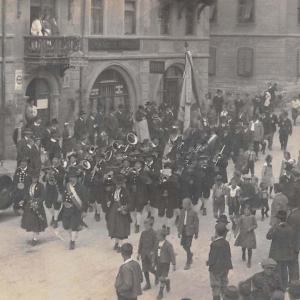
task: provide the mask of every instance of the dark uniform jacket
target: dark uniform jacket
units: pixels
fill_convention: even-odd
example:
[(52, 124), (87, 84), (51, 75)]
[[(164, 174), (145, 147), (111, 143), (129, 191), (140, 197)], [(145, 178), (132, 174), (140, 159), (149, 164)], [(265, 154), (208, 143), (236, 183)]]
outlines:
[(96, 132), (96, 127), (95, 118), (91, 116), (90, 115), (86, 122), (87, 132), (88, 130), (89, 136), (90, 136), (94, 137)]
[(48, 128), (49, 129), (45, 129), (45, 131), (43, 133), (41, 143), (45, 150), (46, 151), (48, 152), (49, 150), (49, 146), (51, 138), (51, 133), (52, 133), (50, 129)]
[(74, 136), (78, 141), (82, 137), (86, 130), (86, 123), (83, 119), (79, 118), (75, 121), (74, 128)]
[(31, 152), (30, 164), (30, 168), (35, 169), (41, 169), (41, 152), (39, 147), (35, 144), (33, 144)]
[(96, 127), (97, 132), (99, 133), (103, 132), (104, 128), (104, 116), (102, 112), (98, 112), (95, 118), (95, 124), (99, 126)]
[[(124, 210), (128, 212), (130, 211), (132, 205), (132, 201), (131, 196), (127, 188), (122, 187), (120, 193), (120, 198), (119, 202), (120, 206), (124, 206), (125, 209)], [(115, 187), (111, 189), (111, 190), (107, 195), (107, 200), (106, 198), (107, 203), (109, 202), (113, 202), (114, 200), (114, 196), (116, 188), (117, 187)], [(107, 212), (110, 209), (111, 205), (109, 205)], [(127, 215), (130, 219), (130, 214), (128, 214)]]
[(141, 204), (146, 204), (148, 201), (147, 182), (148, 184), (149, 180), (148, 173), (142, 169), (141, 169), (138, 174), (133, 174), (132, 172), (130, 176), (129, 175), (129, 180), (128, 185), (131, 195), (135, 195), (137, 199), (137, 202)]
[(68, 128), (64, 128), (63, 132), (62, 133), (62, 153), (67, 153), (72, 151), (73, 146), (72, 135), (71, 137)]
[(282, 135), (291, 135), (292, 133), (292, 126), (293, 128), (291, 120), (288, 117), (286, 120), (282, 119), (280, 120), (278, 126), (279, 124), (280, 130), (279, 128), (279, 133)]
[(212, 104), (213, 102), (213, 106), (215, 109), (216, 110), (220, 112), (222, 111), (223, 103), (224, 105), (224, 100), (222, 96), (219, 97), (217, 94), (213, 99)]
[(223, 149), (223, 154), (226, 155), (227, 158), (229, 158), (231, 154), (232, 150), (231, 151), (232, 147), (232, 137), (231, 133), (227, 133), (226, 137), (224, 134), (221, 138), (222, 147), (225, 146), (224, 151)]
[(244, 130), (242, 131), (243, 135), (243, 148), (245, 151), (248, 150), (249, 144), (252, 143), (252, 133), (250, 129), (248, 127), (247, 131)]
[(269, 230), (266, 236), (267, 239), (272, 241), (269, 254), (269, 257), (275, 260), (276, 261), (288, 261), (293, 260), (293, 233), (292, 228), (285, 223), (281, 223), (281, 224), (274, 227)]
[(17, 148), (18, 160), (22, 157), (26, 156), (24, 155), (24, 151), (27, 146), (28, 142), (28, 138), (27, 140), (25, 137), (23, 138), (17, 142)]
[[(38, 204), (40, 209), (43, 209), (43, 205), (45, 194), (45, 189), (43, 184), (39, 182), (37, 182), (37, 183), (34, 190), (34, 196), (33, 196), (35, 200), (38, 200)], [(30, 182), (26, 187), (25, 193), (24, 196), (24, 202), (32, 200), (32, 198), (30, 194), (30, 190), (31, 184)]]
[(281, 184), (282, 188), (282, 194), (283, 194), (288, 198), (289, 202), (293, 199), (294, 189), (294, 180), (292, 176), (289, 177), (285, 174), (283, 174), (279, 179), (279, 183)]
[[(16, 147), (17, 147), (18, 140), (19, 136), (18, 137), (19, 133), (19, 128), (15, 128), (13, 134), (13, 140)], [(21, 134), (20, 138), (23, 138), (23, 127), (21, 130)]]
[(117, 117), (114, 115), (110, 114), (106, 117), (105, 124), (106, 128), (108, 137), (111, 139), (115, 139), (117, 135), (119, 126)]
[(28, 167), (24, 170), (23, 171), (20, 167), (16, 169), (13, 179), (12, 187), (12, 191), (16, 190), (18, 188), (18, 184), (20, 183), (24, 185), (24, 187), (28, 186), (30, 184), (31, 180), (31, 179), (28, 174), (29, 167), (28, 169)]
[(148, 123), (149, 129), (149, 133), (152, 140), (155, 138), (158, 138), (161, 142), (164, 138), (164, 134), (163, 125), (161, 120), (152, 120), (152, 122), (150, 123)]
[(275, 133), (276, 131), (276, 126), (278, 123), (278, 119), (276, 115), (275, 114), (271, 114), (273, 115), (270, 115), (270, 132), (271, 132)]
[(300, 212), (299, 208), (295, 208), (297, 209), (293, 209), (287, 220), (287, 224), (291, 227), (293, 234), (293, 246), (295, 251), (299, 251), (300, 249)]
[(53, 158), (56, 157), (60, 157), (61, 155), (61, 148), (58, 141), (54, 141), (52, 138), (49, 143), (49, 147), (48, 151), (49, 155), (49, 159), (52, 161)]
[(151, 254), (153, 250), (154, 246), (156, 242), (156, 231), (152, 228), (148, 231), (144, 231), (142, 232), (140, 237), (138, 250), (138, 254), (140, 254), (142, 260), (146, 258), (147, 256), (151, 261)]
[(240, 130), (239, 132), (234, 134), (233, 136), (232, 145), (232, 152), (235, 152), (233, 153), (238, 154), (239, 150), (242, 149), (243, 149), (244, 143), (244, 139), (243, 134)]
[(166, 112), (164, 117), (163, 120), (163, 124), (164, 130), (170, 132), (170, 131), (172, 128), (174, 120), (173, 112)]
[(232, 269), (231, 253), (230, 246), (228, 242), (224, 237), (219, 237), (221, 238), (217, 238), (211, 243), (209, 257), (207, 264), (209, 267), (209, 271), (213, 273), (218, 273)]
[(39, 137), (40, 139), (42, 136), (42, 128), (40, 124), (33, 123), (35, 124), (32, 124), (31, 128), (33, 137), (35, 138)]

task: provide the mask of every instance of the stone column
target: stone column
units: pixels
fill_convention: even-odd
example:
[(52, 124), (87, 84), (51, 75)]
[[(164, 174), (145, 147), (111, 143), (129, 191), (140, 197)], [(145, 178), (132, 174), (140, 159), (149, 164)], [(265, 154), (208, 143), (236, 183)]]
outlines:
[(51, 105), (50, 103), (51, 107), (51, 118), (55, 118), (59, 119), (59, 96), (61, 95), (57, 94), (51, 94), (50, 97)]

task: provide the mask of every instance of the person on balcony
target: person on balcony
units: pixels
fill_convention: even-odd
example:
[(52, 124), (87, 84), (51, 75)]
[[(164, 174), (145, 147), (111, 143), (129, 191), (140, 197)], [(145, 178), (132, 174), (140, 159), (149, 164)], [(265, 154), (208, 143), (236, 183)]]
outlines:
[(44, 36), (50, 36), (52, 35), (51, 28), (52, 28), (51, 25), (51, 21), (50, 14), (48, 13), (46, 13), (44, 18), (43, 19), (43, 30), (44, 30), (43, 32)]
[(36, 36), (40, 36), (44, 35), (43, 32), (43, 19), (44, 15), (42, 11), (39, 11), (38, 16), (32, 23), (31, 28), (31, 35)]

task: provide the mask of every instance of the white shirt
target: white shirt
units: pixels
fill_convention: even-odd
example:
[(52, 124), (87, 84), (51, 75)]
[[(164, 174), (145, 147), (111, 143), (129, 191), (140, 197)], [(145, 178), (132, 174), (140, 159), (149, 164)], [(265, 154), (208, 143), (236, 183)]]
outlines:
[(33, 21), (31, 27), (31, 35), (36, 36), (40, 36), (44, 35), (42, 33), (42, 21), (39, 19), (37, 19)]
[(31, 183), (30, 190), (30, 196), (33, 197), (34, 195), (34, 191), (37, 183), (33, 183), (32, 185)]
[(115, 201), (119, 201), (120, 199), (120, 194), (121, 188), (117, 189), (116, 188), (114, 195), (114, 199)]
[(165, 239), (164, 241), (160, 241), (158, 245), (159, 246), (158, 249), (158, 253), (157, 254), (159, 258), (161, 253), (161, 248), (162, 248), (165, 242)]
[(184, 223), (185, 226), (187, 223), (187, 209), (185, 212)]

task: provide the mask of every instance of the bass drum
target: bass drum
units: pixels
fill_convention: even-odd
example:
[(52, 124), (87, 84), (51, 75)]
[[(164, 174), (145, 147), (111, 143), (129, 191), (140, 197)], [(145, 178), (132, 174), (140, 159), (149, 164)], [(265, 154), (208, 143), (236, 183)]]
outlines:
[(10, 194), (12, 185), (12, 179), (7, 175), (3, 175), (1, 176), (0, 177), (0, 210), (4, 210), (10, 207), (12, 203), (11, 200)]

